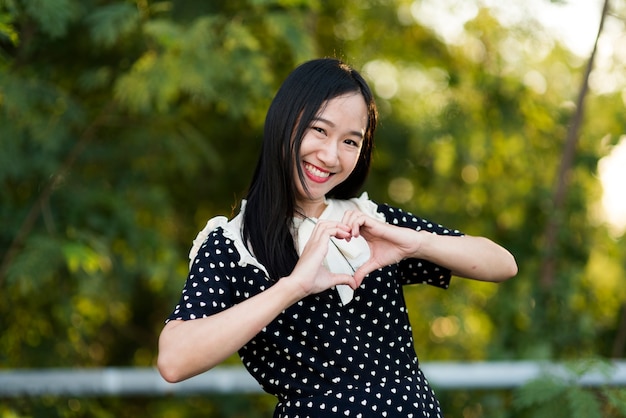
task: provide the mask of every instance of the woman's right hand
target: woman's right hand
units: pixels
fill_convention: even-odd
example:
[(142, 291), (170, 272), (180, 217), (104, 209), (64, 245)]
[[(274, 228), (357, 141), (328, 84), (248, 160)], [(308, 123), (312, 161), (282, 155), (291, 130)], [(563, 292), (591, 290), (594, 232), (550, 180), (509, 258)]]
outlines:
[(352, 237), (350, 226), (337, 221), (319, 220), (314, 227), (310, 237), (301, 254), (300, 258), (291, 274), (287, 279), (297, 282), (305, 296), (322, 292), (337, 285), (348, 285), (354, 289), (357, 287), (354, 277), (346, 274), (338, 274), (330, 272), (323, 263), (328, 251), (329, 242), (331, 238), (348, 240)]

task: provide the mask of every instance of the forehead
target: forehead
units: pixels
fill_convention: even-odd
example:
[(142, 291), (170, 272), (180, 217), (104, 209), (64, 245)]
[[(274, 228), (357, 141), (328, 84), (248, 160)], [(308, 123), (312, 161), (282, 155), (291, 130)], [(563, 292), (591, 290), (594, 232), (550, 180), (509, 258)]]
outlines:
[(359, 130), (366, 128), (368, 117), (368, 111), (367, 106), (363, 97), (360, 93), (352, 93), (343, 95), (330, 99), (323, 104), (318, 113), (318, 117), (333, 123), (350, 124), (352, 129), (359, 128)]

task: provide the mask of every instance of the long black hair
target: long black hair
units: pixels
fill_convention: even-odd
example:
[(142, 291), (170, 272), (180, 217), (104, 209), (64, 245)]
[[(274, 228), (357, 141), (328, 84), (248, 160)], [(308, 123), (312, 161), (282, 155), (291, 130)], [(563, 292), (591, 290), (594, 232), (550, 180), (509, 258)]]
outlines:
[(339, 60), (330, 57), (309, 61), (299, 66), (286, 78), (269, 107), (265, 122), (263, 142), (258, 162), (248, 191), (243, 226), (243, 238), (255, 256), (267, 269), (271, 279), (276, 280), (290, 274), (297, 263), (298, 257), (289, 228), (293, 219), (296, 197), (296, 183), (293, 175), (295, 167), (303, 185), (304, 177), (299, 159), (301, 142), (312, 121), (329, 100), (350, 93), (362, 94), (367, 107), (368, 121), (359, 158), (353, 171), (346, 180), (331, 190), (326, 197), (342, 199), (354, 198), (365, 181), (369, 170), (373, 144), (373, 137), (377, 122), (377, 111), (372, 92), (364, 79), (356, 70)]

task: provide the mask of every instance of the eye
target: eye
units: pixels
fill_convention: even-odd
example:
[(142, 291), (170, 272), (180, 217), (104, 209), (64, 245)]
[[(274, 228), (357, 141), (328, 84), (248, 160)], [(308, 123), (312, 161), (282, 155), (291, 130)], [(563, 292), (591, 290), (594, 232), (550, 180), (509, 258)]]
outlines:
[(351, 139), (347, 138), (349, 139), (345, 139), (344, 142), (345, 143), (351, 146), (358, 147), (360, 147), (360, 142), (354, 141), (356, 140)]
[(323, 128), (315, 126), (314, 125), (311, 129), (321, 134), (326, 135), (326, 130)]

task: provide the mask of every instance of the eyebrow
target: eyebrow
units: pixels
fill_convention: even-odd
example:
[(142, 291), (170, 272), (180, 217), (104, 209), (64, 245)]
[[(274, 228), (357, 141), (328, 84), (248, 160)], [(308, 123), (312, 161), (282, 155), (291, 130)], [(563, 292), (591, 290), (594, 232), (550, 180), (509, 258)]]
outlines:
[[(331, 121), (324, 118), (318, 117), (316, 117), (311, 120), (313, 121), (319, 121), (325, 123), (334, 128), (336, 127), (336, 124)], [(364, 133), (360, 131), (352, 130), (354, 131), (349, 131), (348, 133), (362, 139), (364, 138)]]

